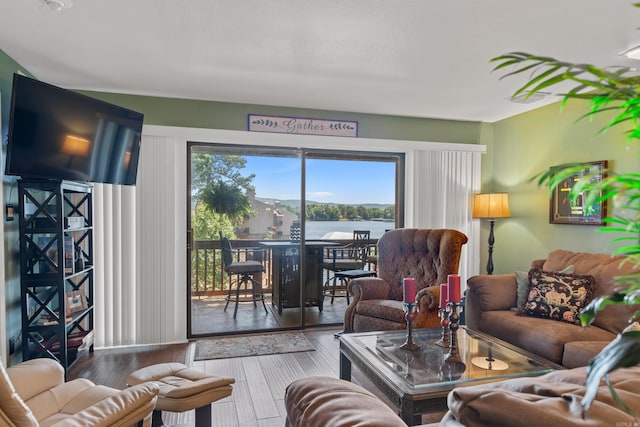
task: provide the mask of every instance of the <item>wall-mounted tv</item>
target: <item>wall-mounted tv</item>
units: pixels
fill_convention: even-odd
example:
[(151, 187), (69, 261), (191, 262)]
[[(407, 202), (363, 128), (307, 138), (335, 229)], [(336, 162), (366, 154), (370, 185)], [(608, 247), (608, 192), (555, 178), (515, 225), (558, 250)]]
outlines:
[(124, 185), (135, 185), (138, 165), (143, 121), (143, 114), (14, 73), (8, 137), (6, 174), (30, 178), (104, 183)]

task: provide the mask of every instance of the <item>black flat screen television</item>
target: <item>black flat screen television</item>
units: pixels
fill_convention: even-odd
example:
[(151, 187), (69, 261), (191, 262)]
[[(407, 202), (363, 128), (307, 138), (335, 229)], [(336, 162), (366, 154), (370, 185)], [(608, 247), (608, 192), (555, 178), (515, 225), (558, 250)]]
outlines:
[(135, 185), (139, 158), (143, 118), (143, 114), (14, 73), (8, 136), (7, 157), (5, 174), (28, 178), (90, 182), (124, 185)]

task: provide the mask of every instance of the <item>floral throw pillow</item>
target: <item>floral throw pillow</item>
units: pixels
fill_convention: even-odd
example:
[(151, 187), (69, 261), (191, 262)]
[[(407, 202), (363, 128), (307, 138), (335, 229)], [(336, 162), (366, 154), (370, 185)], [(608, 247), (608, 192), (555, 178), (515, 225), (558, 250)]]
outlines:
[(518, 315), (530, 316), (557, 320), (579, 325), (579, 312), (591, 301), (595, 285), (595, 277), (588, 275), (576, 275), (553, 272), (545, 272), (537, 268), (529, 270), (529, 287), (525, 301), (520, 307)]

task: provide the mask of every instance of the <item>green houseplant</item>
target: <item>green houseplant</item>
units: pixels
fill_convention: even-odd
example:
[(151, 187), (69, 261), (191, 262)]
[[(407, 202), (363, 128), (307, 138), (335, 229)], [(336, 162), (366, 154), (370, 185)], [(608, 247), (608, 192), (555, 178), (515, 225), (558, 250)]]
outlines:
[[(573, 83), (573, 87), (561, 94), (563, 104), (570, 100), (583, 100), (591, 107), (580, 119), (588, 119), (595, 115), (609, 114), (611, 118), (601, 131), (622, 125), (626, 126), (630, 144), (640, 139), (640, 76), (637, 70), (624, 67), (598, 67), (588, 64), (573, 64), (548, 57), (519, 52), (513, 52), (496, 57), (490, 60), (496, 64), (494, 71), (506, 72), (503, 77), (525, 74), (530, 76), (527, 82), (512, 95), (527, 97), (542, 91), (547, 91), (560, 84)], [(640, 267), (640, 173), (617, 174), (613, 171), (607, 171), (607, 176), (601, 180), (583, 179), (573, 189), (569, 198), (575, 199), (579, 194), (587, 195), (585, 206), (606, 199), (612, 201), (615, 207), (614, 213), (604, 220), (607, 225), (599, 231), (618, 233), (613, 241), (622, 245), (613, 253), (625, 256), (636, 268)], [(613, 396), (621, 408), (637, 418), (618, 396), (609, 381), (609, 373), (619, 368), (635, 366), (640, 362), (640, 329), (631, 327), (619, 335), (590, 362), (587, 373), (585, 395), (581, 403), (584, 411), (588, 410), (595, 397), (602, 378), (606, 381)], [(613, 294), (594, 299), (581, 313), (581, 322), (584, 327), (591, 324), (601, 309), (612, 304), (640, 304), (640, 273), (616, 277), (619, 287)], [(586, 165), (576, 164), (567, 164), (552, 168), (534, 178), (542, 186), (552, 189), (565, 179), (585, 169)], [(630, 324), (640, 315), (640, 311), (636, 311), (630, 320)], [(640, 7), (640, 3), (635, 3), (634, 7)]]

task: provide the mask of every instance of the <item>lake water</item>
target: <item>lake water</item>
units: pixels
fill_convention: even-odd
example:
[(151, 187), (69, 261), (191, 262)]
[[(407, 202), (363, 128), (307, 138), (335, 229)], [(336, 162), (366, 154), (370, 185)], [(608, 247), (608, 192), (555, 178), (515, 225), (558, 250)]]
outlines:
[(370, 230), (370, 238), (376, 239), (382, 236), (386, 230), (395, 228), (395, 222), (369, 221), (306, 221), (306, 239), (310, 240), (319, 239), (331, 232), (337, 232), (348, 233), (347, 239), (352, 237), (353, 230)]

